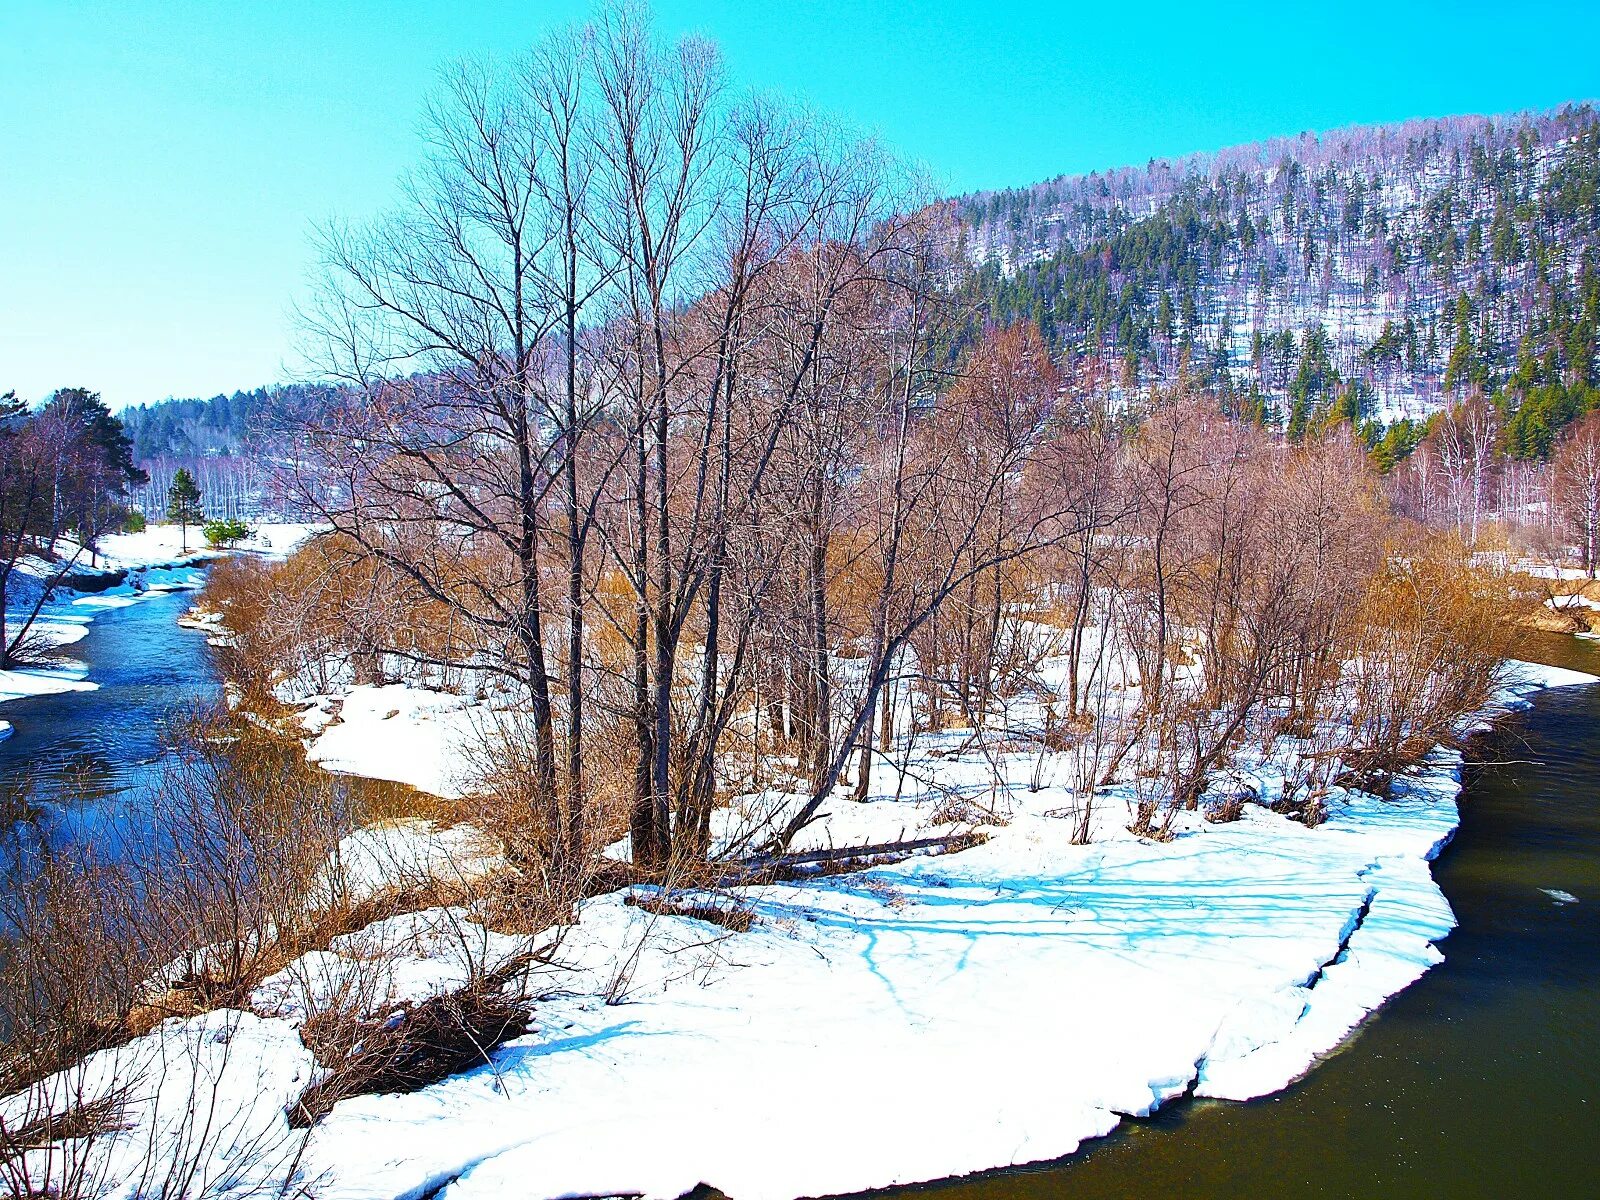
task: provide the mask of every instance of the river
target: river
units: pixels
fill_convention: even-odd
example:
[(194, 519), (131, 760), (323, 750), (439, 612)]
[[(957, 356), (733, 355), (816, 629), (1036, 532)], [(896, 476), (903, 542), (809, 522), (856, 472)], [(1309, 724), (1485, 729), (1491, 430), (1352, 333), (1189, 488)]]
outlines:
[[(1461, 831), (1434, 868), (1460, 924), (1442, 945), (1447, 961), (1391, 1001), (1336, 1054), (1288, 1091), (1247, 1104), (1186, 1100), (1120, 1129), (1061, 1162), (901, 1190), (953, 1200), (1087, 1200), (1143, 1194), (1183, 1197), (1360, 1197), (1371, 1200), (1600, 1196), (1600, 686), (1547, 691), (1478, 745), (1464, 779)], [(38, 801), (88, 796), (69, 811), (79, 819), (103, 800), (150, 783), (159, 760), (161, 723), (186, 704), (217, 698), (219, 682), (203, 636), (173, 624), (191, 598), (175, 592), (104, 613), (70, 652), (86, 661), (99, 690), (24, 700), (0, 708), (17, 733), (0, 746), (0, 789), (27, 781)], [(1544, 635), (1530, 645), (1529, 657), (1600, 674), (1600, 649), (1572, 638)]]
[[(1461, 830), (1433, 868), (1460, 924), (1441, 945), (1447, 960), (1389, 1002), (1337, 1053), (1289, 1090), (1249, 1103), (1185, 1101), (1133, 1122), (1060, 1162), (902, 1190), (944, 1200), (1106, 1200), (1144, 1194), (1186, 1200), (1254, 1197), (1455, 1200), (1600, 1196), (1600, 686), (1547, 690), (1475, 746), (1463, 781)], [(1523, 653), (1540, 661), (1600, 674), (1600, 649), (1574, 638), (1540, 634)], [(1544, 888), (1576, 898), (1567, 903)]]
[(82, 639), (62, 652), (85, 663), (96, 690), (24, 698), (0, 705), (0, 716), (14, 725), (14, 735), (0, 743), (0, 797), (25, 798), (57, 824), (90, 821), (112, 806), (115, 799), (146, 789), (159, 777), (164, 723), (190, 705), (215, 703), (222, 687), (204, 633), (179, 627), (175, 621), (194, 602), (192, 591), (156, 592), (96, 616)]

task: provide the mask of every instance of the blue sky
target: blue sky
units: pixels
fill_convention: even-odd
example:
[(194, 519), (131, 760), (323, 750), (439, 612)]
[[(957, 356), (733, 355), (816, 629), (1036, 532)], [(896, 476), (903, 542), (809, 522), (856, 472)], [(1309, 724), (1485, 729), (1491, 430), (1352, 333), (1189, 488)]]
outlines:
[[(154, 2), (150, 0), (0, 0), (0, 386), (35, 400), (57, 385), (98, 388), (114, 406), (236, 389), (295, 375), (291, 309), (309, 271), (308, 231), (328, 215), (365, 216), (387, 204), (400, 172), (417, 157), (417, 116), (440, 63), (467, 54), (516, 52), (549, 27), (583, 16), (589, 5), (572, 0), (452, 3), (419, 0)], [(880, 4), (822, 0), (659, 0), (654, 9), (665, 33), (704, 32), (721, 43), (736, 81), (793, 94), (881, 136), (955, 191), (1010, 184), (1315, 129), (1417, 116), (1541, 108), (1600, 94), (1600, 4), (1326, 4), (1300, 10), (1293, 5), (963, 3), (909, 0)]]

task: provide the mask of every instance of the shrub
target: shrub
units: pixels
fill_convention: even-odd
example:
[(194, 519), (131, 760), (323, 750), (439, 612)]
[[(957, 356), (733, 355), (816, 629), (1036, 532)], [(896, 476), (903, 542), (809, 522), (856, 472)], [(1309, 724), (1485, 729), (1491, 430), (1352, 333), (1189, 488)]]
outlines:
[(491, 1063), (492, 1050), (529, 1029), (524, 1003), (495, 985), (500, 981), (491, 978), (415, 1004), (399, 1004), (387, 1015), (354, 1018), (334, 1010), (314, 1017), (302, 1030), (303, 1037), (327, 1073), (305, 1090), (289, 1114), (292, 1125), (306, 1127), (321, 1119), (341, 1100), (355, 1095), (409, 1093), (469, 1069)]
[(213, 547), (231, 546), (251, 536), (251, 531), (247, 525), (237, 519), (216, 519), (206, 523), (202, 531), (207, 542)]
[(1356, 623), (1347, 679), (1352, 694), (1351, 743), (1343, 755), (1350, 783), (1386, 795), (1395, 777), (1418, 763), (1435, 745), (1455, 741), (1462, 719), (1490, 703), (1520, 634), (1513, 618), (1527, 603), (1514, 578), (1471, 552), (1458, 538), (1434, 534), (1404, 539), (1387, 553), (1384, 567), (1369, 587)]

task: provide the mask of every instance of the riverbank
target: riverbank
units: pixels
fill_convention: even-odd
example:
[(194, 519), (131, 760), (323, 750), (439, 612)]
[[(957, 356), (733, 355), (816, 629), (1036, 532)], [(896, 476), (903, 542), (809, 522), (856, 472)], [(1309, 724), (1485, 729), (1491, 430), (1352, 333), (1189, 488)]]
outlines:
[[(854, 1191), (1056, 1158), (1184, 1094), (1244, 1098), (1279, 1090), (1332, 1051), (1364, 1016), (1442, 959), (1436, 945), (1454, 921), (1428, 865), (1455, 832), (1461, 756), (1440, 751), (1394, 802), (1342, 790), (1329, 798), (1329, 821), (1313, 830), (1252, 804), (1230, 825), (1180, 813), (1172, 842), (1151, 842), (1127, 831), (1135, 784), (1101, 796), (1089, 845), (1072, 845), (1060, 765), (1017, 753), (992, 762), (951, 733), (928, 737), (910, 764), (919, 785), (899, 796), (880, 786), (863, 805), (841, 800), (809, 834), (814, 845), (943, 830), (952, 797), (989, 807), (982, 846), (808, 882), (727, 889), (715, 899), (748, 917), (748, 929), (650, 911), (635, 888), (586, 900), (553, 961), (534, 967), (533, 1030), (494, 1051), (491, 1064), (406, 1095), (357, 1096), (338, 1104), (316, 1129), (300, 1163), (322, 1197), (372, 1198), (600, 1194), (678, 1195), (706, 1181), (743, 1200)], [(255, 1098), (296, 1095), (311, 1069), (294, 1033), (299, 1016), (282, 999), (341, 973), (339, 953), (318, 952), (258, 991), (229, 1034), (251, 1073), (222, 1080), (221, 1107), (246, 1114), (238, 1136), (268, 1140), (282, 1113)], [(455, 976), (446, 909), (391, 918), (410, 931), (392, 968), (389, 1003), (431, 994)], [(431, 712), (374, 696), (352, 707), (340, 768), (360, 766), (348, 749), (405, 746)], [(1541, 688), (1595, 681), (1592, 675), (1525, 667), (1501, 698), (1510, 707)], [(167, 1026), (154, 1039), (212, 1037), (219, 1014)], [(1255, 782), (1269, 795), (1265, 765)]]
[[(1190, 1099), (1166, 1106), (1149, 1119), (1129, 1121), (1061, 1161), (943, 1181), (902, 1193), (877, 1193), (879, 1200), (1123, 1200), (1134, 1193), (1211, 1200), (1261, 1196), (1292, 1200), (1362, 1197), (1366, 1200), (1498, 1200), (1510, 1196), (1600, 1195), (1600, 1113), (1586, 1065), (1600, 1060), (1600, 807), (1594, 803), (1594, 780), (1600, 773), (1600, 687), (1547, 690), (1471, 745), (1463, 772), (1460, 829), (1430, 869), (1459, 922), (1442, 946), (1446, 960), (1390, 1000), (1303, 1079), (1278, 1094), (1246, 1104)], [(1584, 671), (1600, 672), (1600, 648), (1568, 635), (1529, 638), (1524, 656)]]
[[(705, 1181), (743, 1200), (859, 1190), (1056, 1158), (1181, 1094), (1243, 1099), (1279, 1090), (1307, 1070), (1376, 1007), (1436, 963), (1453, 917), (1427, 866), (1456, 830), (1460, 755), (1440, 751), (1394, 803), (1346, 791), (1331, 800), (1329, 823), (1313, 831), (1252, 805), (1238, 823), (1216, 826), (1184, 813), (1173, 842), (1162, 845), (1127, 833), (1130, 795), (1106, 797), (1089, 846), (1070, 846), (1060, 788), (1026, 789), (1027, 757), (1005, 759), (1010, 817), (980, 848), (810, 883), (735, 890), (755, 924), (737, 935), (686, 919), (649, 917), (614, 894), (589, 902), (564, 945), (563, 998), (539, 1007), (541, 1034), (507, 1045), (487, 1070), (451, 1079), (414, 1096), (356, 1098), (334, 1110), (317, 1138), (332, 1197), (410, 1196), (449, 1180), (445, 1197), (637, 1193), (673, 1197)], [(814, 836), (820, 842), (929, 831), (930, 796), (899, 803), (879, 796), (866, 805), (847, 804)], [(984, 791), (986, 766), (955, 755), (953, 742), (928, 747), (945, 789)], [(1528, 667), (1503, 699), (1515, 705), (1539, 687), (1592, 682), (1592, 676)], [(605, 1004), (606, 970), (632, 955), (636, 963), (626, 1004)]]
[[(204, 581), (204, 569), (219, 557), (220, 552), (198, 547), (185, 550), (180, 529), (172, 526), (154, 526), (138, 534), (107, 535), (93, 564), (76, 565), (43, 605), (33, 628), (38, 640), (36, 661), (0, 673), (0, 705), (19, 699), (91, 690), (97, 686), (81, 662), (72, 657), (68, 648), (82, 640), (96, 616), (153, 595), (198, 589)], [(42, 562), (25, 559), (19, 566), (19, 578), (13, 581), (6, 621), (14, 626), (26, 617), (51, 571)], [(296, 524), (269, 524), (259, 527), (252, 538), (241, 543), (235, 552), (276, 556), (285, 555), (308, 534), (307, 526)], [(201, 541), (198, 530), (191, 526), (189, 542)]]

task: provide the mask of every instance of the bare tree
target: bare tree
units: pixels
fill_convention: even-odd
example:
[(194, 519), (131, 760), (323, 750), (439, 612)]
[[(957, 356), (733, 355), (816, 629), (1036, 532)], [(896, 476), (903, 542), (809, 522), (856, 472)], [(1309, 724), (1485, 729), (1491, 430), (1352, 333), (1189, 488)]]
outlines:
[(1581, 419), (1568, 431), (1559, 444), (1551, 466), (1553, 481), (1551, 492), (1555, 516), (1564, 532), (1575, 539), (1582, 568), (1591, 580), (1595, 578), (1600, 558), (1600, 417), (1592, 413)]

